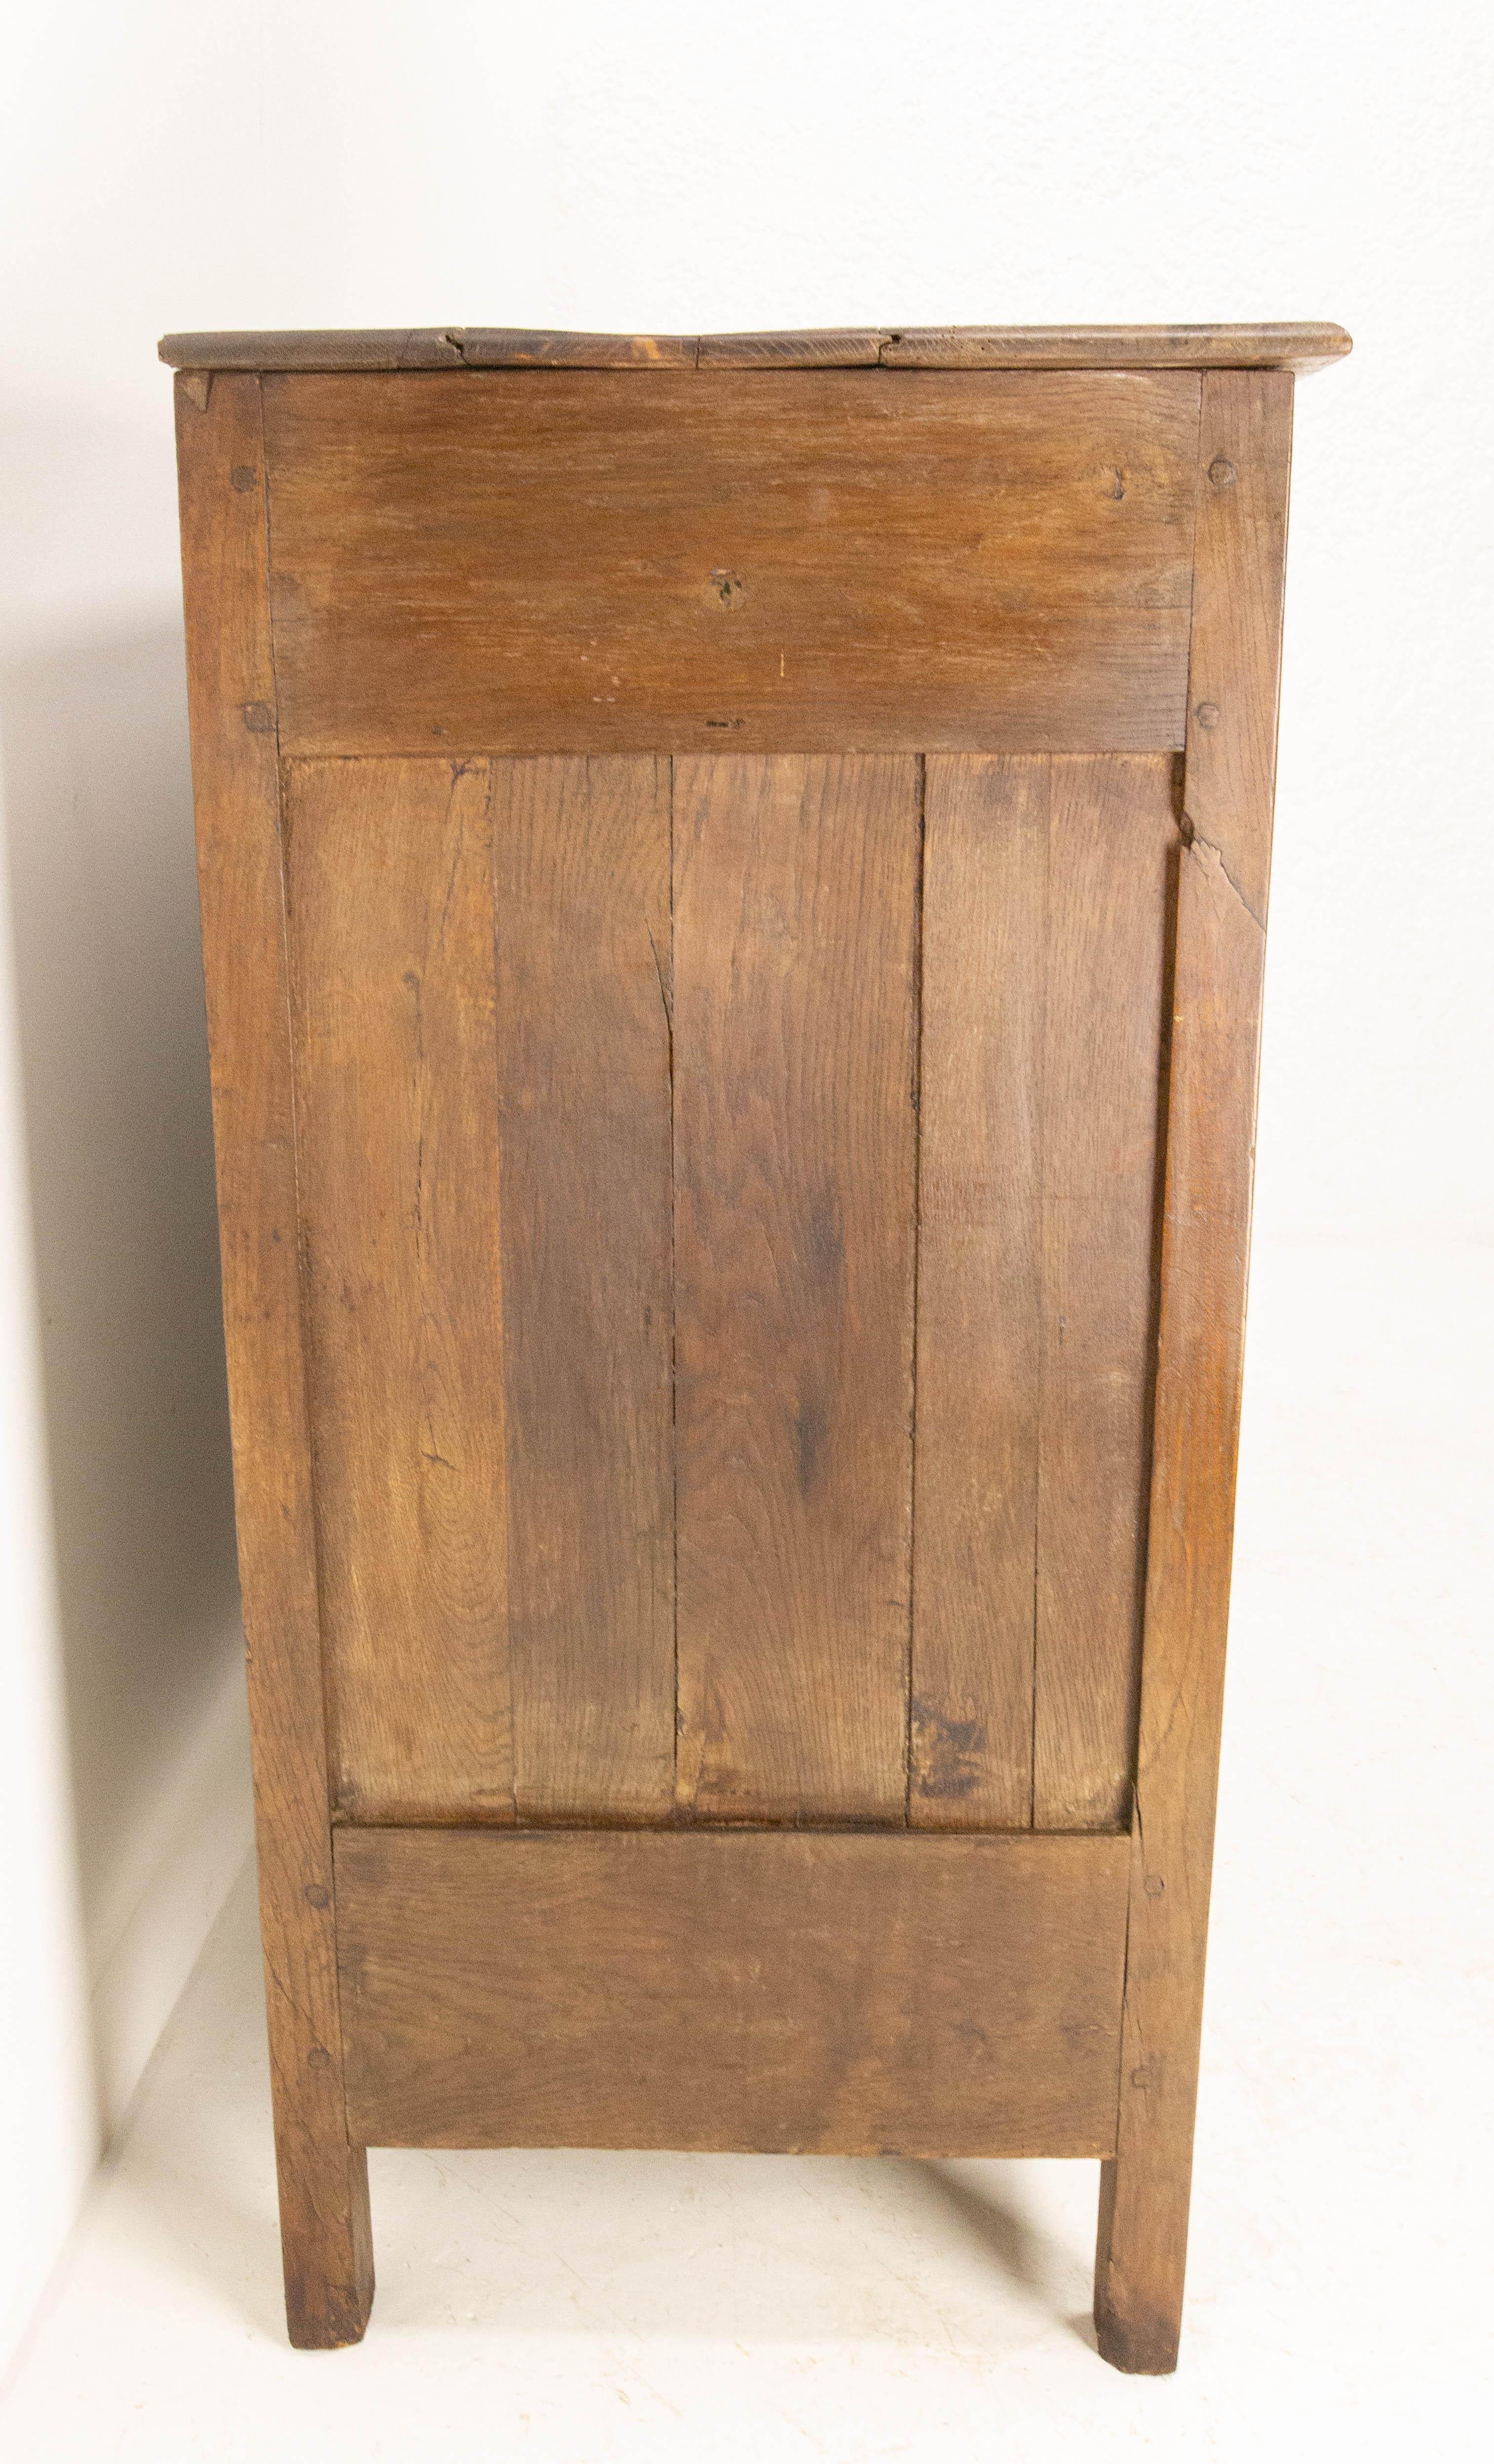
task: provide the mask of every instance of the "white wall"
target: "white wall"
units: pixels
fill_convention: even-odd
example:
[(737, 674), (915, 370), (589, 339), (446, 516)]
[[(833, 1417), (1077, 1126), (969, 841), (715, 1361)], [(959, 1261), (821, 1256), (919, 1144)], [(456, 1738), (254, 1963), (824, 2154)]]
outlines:
[(1492, 1143), (1474, 1113), (1479, 1055), (1487, 1055), (1490, 231), (1487, 10), (1265, 1), (1244, 11), (944, 0), (525, 6), (434, 0), (265, 0), (249, 13), (215, 0), (56, 0), (11, 29), (0, 165), (6, 209), (0, 739), (16, 959), (0, 985), (0, 1592), (7, 1630), (0, 1779), (8, 2033), (0, 2037), (1, 2303), (18, 2318), (47, 2271), (108, 2117), (128, 2092), (248, 1838), (183, 695), (168, 385), (151, 354), (164, 328), (459, 321), (685, 330), (815, 323), (1336, 317), (1355, 333), (1356, 358), (1301, 391), (1258, 1222), (1263, 1241), (1457, 1243), (1489, 1236)]

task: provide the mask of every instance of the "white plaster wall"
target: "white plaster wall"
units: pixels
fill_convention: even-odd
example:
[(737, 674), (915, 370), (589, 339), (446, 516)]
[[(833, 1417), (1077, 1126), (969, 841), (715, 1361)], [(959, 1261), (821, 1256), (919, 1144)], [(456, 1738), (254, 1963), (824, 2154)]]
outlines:
[(0, 2315), (16, 2323), (35, 2298), (111, 2117), (128, 2095), (247, 1845), (248, 1817), (189, 823), (168, 389), (152, 349), (164, 328), (457, 321), (688, 330), (821, 323), (1338, 318), (1356, 335), (1356, 358), (1300, 392), (1258, 1215), (1259, 1241), (1427, 1245), (1489, 1238), (1489, 727), (1490, 17), (1483, 8), (1273, 1), (1214, 18), (1193, 6), (971, 0), (501, 5), (445, 0), (55, 1), (9, 27), (0, 139), (6, 242), (0, 312), (0, 769), (9, 849), (0, 1002)]

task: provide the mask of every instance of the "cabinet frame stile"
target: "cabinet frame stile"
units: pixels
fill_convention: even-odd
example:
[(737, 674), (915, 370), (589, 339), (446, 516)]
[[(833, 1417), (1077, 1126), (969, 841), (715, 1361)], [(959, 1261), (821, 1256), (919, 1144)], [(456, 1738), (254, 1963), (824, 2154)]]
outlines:
[(179, 376), (176, 396), (190, 718), (237, 1529), (252, 1720), (256, 1846), (289, 2339), (297, 2347), (337, 2347), (362, 2338), (374, 2291), (366, 2157), (347, 2143), (315, 1525), (298, 1250), (295, 1118), (275, 680), (270, 633), (266, 472), (258, 376), (234, 373), (201, 387)]

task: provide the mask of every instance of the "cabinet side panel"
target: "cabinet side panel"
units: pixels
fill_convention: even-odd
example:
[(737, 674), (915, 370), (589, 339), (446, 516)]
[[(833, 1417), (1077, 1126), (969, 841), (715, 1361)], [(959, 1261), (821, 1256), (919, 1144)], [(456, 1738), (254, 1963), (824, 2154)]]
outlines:
[(267, 599), (264, 461), (258, 381), (233, 375), (213, 380), (205, 405), (178, 379), (176, 396), (189, 699), (236, 1506), (252, 1716), (259, 1886), (288, 2318), (294, 2343), (342, 2344), (361, 2335), (373, 2292), (366, 2165), (346, 2141), (311, 1465), (297, 1265), (295, 1116), (280, 840), (275, 687)]
[(1039, 1829), (1103, 1827), (1129, 1819), (1139, 1662), (1154, 1328), (1155, 1260), (1169, 879), (1177, 845), (1170, 758), (1114, 757), (1053, 760), (1042, 1112), (1043, 1189), (1040, 1435), (1033, 1819)]
[(290, 917), (318, 1514), (337, 1801), (345, 1813), (390, 1818), (513, 1815), (513, 1759), (507, 1637), (501, 1294), (488, 767), (433, 762), (292, 762), (286, 780)]
[(516, 1801), (521, 1818), (663, 1816), (673, 1801), (674, 1740), (670, 790), (669, 760), (586, 758), (494, 761), (494, 860), (499, 1109), (504, 1210), (505, 1366)]
[(930, 758), (927, 777), (922, 948), (915, 1485), (910, 1820), (918, 1827), (1025, 1827), (1030, 1823), (1042, 1296), (1041, 1114), (1044, 996), (1047, 958), (1050, 760), (1043, 756)]
[(912, 1076), (921, 771), (913, 759), (746, 757), (675, 762), (675, 1075), (680, 1798), (699, 1815), (902, 1821), (905, 1814), (915, 1142)]

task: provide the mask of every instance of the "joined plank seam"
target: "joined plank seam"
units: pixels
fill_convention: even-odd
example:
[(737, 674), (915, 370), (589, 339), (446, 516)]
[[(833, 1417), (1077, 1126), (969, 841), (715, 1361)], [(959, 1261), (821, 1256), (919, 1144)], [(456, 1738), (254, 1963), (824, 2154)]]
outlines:
[(1037, 1374), (1033, 1439), (1032, 1594), (1029, 1754), (1029, 1829), (1036, 1830), (1037, 1767), (1039, 1745), (1039, 1649), (1041, 1604), (1040, 1587), (1043, 1447), (1046, 1327), (1046, 1160), (1045, 1113), (1051, 918), (1053, 762), (1051, 755), (1044, 757), (1044, 888), (1042, 941), (1042, 978), (1037, 1024), (1034, 1101), (1035, 1189), (1034, 1204), (1037, 1261)]
[(912, 1732), (913, 1713), (918, 1451), (917, 1444), (919, 1273), (921, 1251), (921, 1205), (922, 1092), (924, 1009), (924, 901), (927, 842), (927, 753), (917, 756), (917, 868), (914, 891), (913, 933), (913, 1022), (911, 1097), (913, 1117), (911, 1378), (909, 1441), (908, 1631), (905, 1685), (905, 1766), (904, 1828), (911, 1828), (913, 1766)]
[(673, 1664), (671, 1727), (671, 1818), (679, 1819), (679, 1744), (681, 1717), (679, 1673), (679, 1478), (677, 1352), (678, 1320), (676, 1265), (677, 1213), (674, 1030), (672, 1013), (674, 983), (675, 756), (669, 754), (669, 816), (668, 867), (670, 954), (670, 999), (667, 1008), (670, 1106), (670, 1368), (671, 1547), (671, 1625)]

